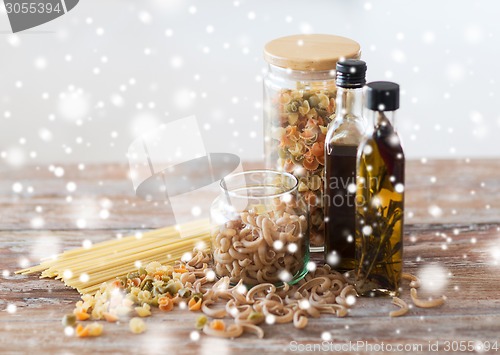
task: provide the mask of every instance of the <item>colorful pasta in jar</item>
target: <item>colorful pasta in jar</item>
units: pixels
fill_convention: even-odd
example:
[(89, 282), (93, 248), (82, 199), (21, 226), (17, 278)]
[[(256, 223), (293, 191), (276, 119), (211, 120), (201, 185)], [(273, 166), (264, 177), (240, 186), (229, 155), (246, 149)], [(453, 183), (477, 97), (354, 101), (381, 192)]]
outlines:
[(309, 211), (309, 219), (311, 251), (322, 251), (324, 244), (323, 182), (324, 176), (324, 143), (328, 125), (335, 111), (335, 98), (336, 94), (335, 77), (336, 62), (342, 58), (360, 58), (360, 44), (347, 38), (330, 35), (296, 35), (277, 39), (265, 44), (264, 56), (269, 65), (268, 74), (264, 82), (264, 127), (266, 167), (293, 174), (299, 181), (298, 188), (299, 198), (307, 204)]

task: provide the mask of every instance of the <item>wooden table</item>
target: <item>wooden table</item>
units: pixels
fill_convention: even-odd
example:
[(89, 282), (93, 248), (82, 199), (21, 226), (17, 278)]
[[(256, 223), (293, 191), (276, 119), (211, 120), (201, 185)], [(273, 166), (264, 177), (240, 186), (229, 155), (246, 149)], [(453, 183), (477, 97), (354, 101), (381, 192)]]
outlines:
[[(13, 275), (22, 262), (34, 263), (37, 252), (49, 243), (49, 248), (58, 251), (81, 246), (83, 239), (98, 242), (112, 238), (118, 233), (125, 234), (166, 225), (173, 220), (164, 206), (157, 207), (135, 197), (124, 165), (93, 165), (81, 170), (74, 166), (64, 166), (64, 176), (58, 179), (48, 167), (27, 167), (17, 170), (1, 168), (0, 195), (0, 270), (6, 270), (0, 280), (0, 353), (48, 353), (52, 354), (103, 353), (145, 353), (174, 354), (191, 353), (214, 354), (291, 352), (299, 346), (320, 346), (323, 332), (330, 332), (333, 344), (363, 341), (384, 348), (376, 353), (389, 353), (387, 343), (395, 349), (400, 344), (423, 346), (421, 353), (429, 353), (428, 344), (438, 342), (440, 351), (444, 352), (447, 341), (481, 341), (500, 342), (500, 195), (500, 160), (434, 160), (408, 162), (406, 192), (405, 270), (414, 273), (423, 265), (438, 264), (451, 275), (444, 291), (449, 300), (439, 309), (412, 309), (406, 317), (388, 318), (388, 311), (395, 309), (388, 299), (359, 299), (348, 317), (341, 319), (329, 316), (311, 320), (305, 330), (297, 330), (290, 324), (265, 326), (265, 340), (259, 340), (250, 335), (234, 340), (221, 340), (203, 336), (196, 342), (190, 339), (195, 315), (184, 311), (156, 314), (147, 319), (148, 331), (141, 335), (132, 335), (125, 324), (105, 324), (105, 335), (99, 338), (81, 339), (65, 336), (60, 321), (63, 315), (71, 311), (79, 296), (76, 291), (63, 286), (61, 282), (30, 276)], [(109, 218), (103, 220), (98, 217), (102, 205), (111, 206)], [(86, 213), (87, 228), (77, 229), (75, 221)], [(77, 190), (69, 193), (65, 187), (68, 181), (76, 182)], [(15, 194), (12, 186), (17, 182), (22, 184), (23, 191)], [(9, 304), (15, 304), (18, 310), (12, 314), (5, 311)], [(406, 288), (401, 297), (409, 302), (409, 293)]]

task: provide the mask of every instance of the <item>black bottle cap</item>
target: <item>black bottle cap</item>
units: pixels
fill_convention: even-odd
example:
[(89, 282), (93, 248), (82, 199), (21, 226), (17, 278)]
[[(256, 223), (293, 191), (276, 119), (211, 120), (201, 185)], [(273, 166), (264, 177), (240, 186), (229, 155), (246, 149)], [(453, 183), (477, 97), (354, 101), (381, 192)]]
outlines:
[(365, 88), (365, 105), (368, 109), (376, 111), (393, 111), (399, 109), (399, 85), (395, 83), (391, 82), (381, 81), (373, 82), (367, 84)]
[(362, 88), (366, 83), (365, 75), (367, 68), (366, 62), (361, 60), (353, 59), (348, 59), (341, 61), (337, 62), (336, 67), (336, 86), (344, 88)]

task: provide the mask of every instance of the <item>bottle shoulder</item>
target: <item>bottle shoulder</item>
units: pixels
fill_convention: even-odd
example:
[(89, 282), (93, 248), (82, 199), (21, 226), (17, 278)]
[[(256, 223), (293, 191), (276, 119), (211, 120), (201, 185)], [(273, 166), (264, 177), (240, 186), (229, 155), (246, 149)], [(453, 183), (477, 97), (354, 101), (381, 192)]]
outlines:
[(374, 155), (381, 154), (385, 156), (393, 156), (396, 160), (404, 162), (405, 156), (401, 141), (397, 132), (393, 130), (389, 131), (381, 131), (376, 129), (365, 137), (359, 145), (358, 156), (363, 156), (367, 159), (375, 158)]
[(366, 131), (366, 126), (364, 122), (363, 118), (346, 118), (345, 116), (341, 118), (334, 118), (330, 124), (326, 136), (326, 144), (335, 145), (333, 144), (346, 145), (359, 145), (365, 135)]

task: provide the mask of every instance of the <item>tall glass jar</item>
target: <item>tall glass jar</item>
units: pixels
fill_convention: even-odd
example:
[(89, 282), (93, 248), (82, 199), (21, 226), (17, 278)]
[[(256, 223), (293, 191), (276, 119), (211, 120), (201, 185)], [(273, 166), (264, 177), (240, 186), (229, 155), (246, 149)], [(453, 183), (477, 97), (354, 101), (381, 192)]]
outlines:
[(256, 170), (229, 175), (221, 181), (221, 195), (214, 200), (211, 209), (211, 238), (215, 272), (218, 277), (229, 277), (232, 284), (236, 284), (241, 280), (246, 286), (253, 286), (260, 283), (271, 283), (279, 285), (285, 282), (293, 285), (305, 276), (309, 259), (309, 241), (307, 209), (302, 200), (298, 198), (298, 180), (292, 175), (287, 173), (267, 170)]
[(309, 218), (311, 251), (322, 251), (324, 244), (324, 223), (323, 200), (324, 170), (324, 144), (328, 126), (335, 111), (336, 88), (335, 83), (335, 69), (337, 61), (342, 58), (360, 58), (360, 47), (358, 43), (347, 38), (330, 35), (296, 35), (277, 39), (265, 44), (264, 56), (269, 65), (268, 73), (264, 81), (264, 127), (266, 167), (293, 174), (299, 181), (298, 189), (299, 197), (307, 204), (309, 211)]

